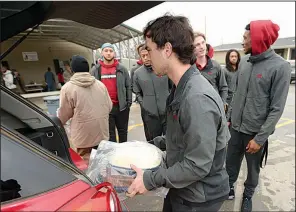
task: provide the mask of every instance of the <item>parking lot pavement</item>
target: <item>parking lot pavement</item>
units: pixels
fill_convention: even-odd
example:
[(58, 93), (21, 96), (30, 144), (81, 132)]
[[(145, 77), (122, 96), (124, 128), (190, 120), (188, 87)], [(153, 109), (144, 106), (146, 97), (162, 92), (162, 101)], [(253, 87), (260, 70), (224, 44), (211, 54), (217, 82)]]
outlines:
[[(277, 125), (275, 133), (270, 138), (268, 159), (266, 167), (261, 170), (259, 184), (253, 199), (253, 211), (295, 211), (295, 84), (291, 84), (286, 105), (285, 110), (280, 120)], [(162, 207), (163, 199), (158, 197), (152, 197), (138, 196), (134, 198), (126, 200), (127, 205), (131, 211), (161, 211)], [(129, 131), (128, 140), (145, 140), (144, 132), (140, 114), (140, 110), (138, 105), (134, 104), (131, 109), (129, 125)], [(246, 163), (244, 159), (238, 181), (235, 188), (236, 194), (235, 200), (225, 202), (220, 211), (239, 211), (241, 202), (242, 194), (244, 188), (243, 184), (247, 175)]]

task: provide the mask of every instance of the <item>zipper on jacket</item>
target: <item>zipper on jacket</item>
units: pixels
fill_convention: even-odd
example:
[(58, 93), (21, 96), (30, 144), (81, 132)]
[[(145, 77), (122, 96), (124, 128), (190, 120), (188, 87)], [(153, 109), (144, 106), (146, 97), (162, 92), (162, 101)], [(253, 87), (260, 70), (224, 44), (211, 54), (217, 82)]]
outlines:
[[(248, 85), (246, 91), (246, 98), (247, 100), (249, 88), (251, 79), (251, 77), (253, 69), (253, 63), (251, 63), (252, 67), (250, 73), (249, 80), (248, 81)], [(240, 120), (239, 131), (239, 133), (241, 128), (242, 122), (243, 112), (244, 112), (246, 105), (246, 101), (243, 109), (243, 110), (241, 114)]]

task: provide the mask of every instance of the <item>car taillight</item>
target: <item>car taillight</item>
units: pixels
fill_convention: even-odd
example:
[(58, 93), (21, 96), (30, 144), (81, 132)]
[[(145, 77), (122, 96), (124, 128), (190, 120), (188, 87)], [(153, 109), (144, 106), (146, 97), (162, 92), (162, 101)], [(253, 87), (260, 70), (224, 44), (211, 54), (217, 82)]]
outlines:
[(112, 212), (118, 211), (117, 201), (115, 196), (113, 192), (112, 191), (109, 195), (109, 208), (110, 206), (109, 210)]
[[(111, 212), (117, 211), (121, 211), (120, 201), (119, 200), (115, 191), (112, 186), (109, 182), (105, 182), (96, 186), (96, 189), (99, 191), (106, 189), (106, 196), (107, 196), (106, 200), (107, 210)], [(97, 198), (97, 194), (93, 196), (93, 198)]]

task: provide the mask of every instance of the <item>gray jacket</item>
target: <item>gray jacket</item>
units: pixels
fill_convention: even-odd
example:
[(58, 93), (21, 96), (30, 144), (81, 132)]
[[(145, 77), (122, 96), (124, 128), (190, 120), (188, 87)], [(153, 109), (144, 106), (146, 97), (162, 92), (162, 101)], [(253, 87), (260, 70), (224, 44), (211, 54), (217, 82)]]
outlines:
[(214, 88), (220, 95), (224, 104), (228, 104), (226, 102), (228, 94), (228, 86), (225, 77), (224, 73), (221, 68), (220, 64), (214, 60), (208, 58), (208, 62), (204, 69), (200, 71), (203, 76), (207, 79)]
[(226, 67), (222, 69), (224, 73), (225, 77), (228, 87), (228, 95), (226, 101), (228, 105), (230, 105), (233, 95), (233, 89), (234, 87), (233, 82), (236, 81), (232, 79), (235, 77), (235, 76), (237, 72), (236, 70), (235, 72), (229, 71)]
[(152, 70), (144, 65), (137, 69), (134, 74), (133, 85), (133, 91), (136, 95), (138, 101), (142, 108), (146, 112), (150, 115), (159, 117), (165, 115), (166, 107), (166, 101), (170, 91), (169, 84), (169, 80), (167, 76), (158, 77)]
[(143, 65), (141, 65), (137, 63), (135, 67), (132, 68), (130, 72), (131, 84), (132, 92), (133, 90), (133, 79), (135, 71), (142, 66)]
[(275, 127), (283, 112), (285, 105), (288, 93), (291, 71), (290, 64), (277, 54), (271, 49), (268, 50), (259, 55), (251, 56), (250, 55), (243, 57), (239, 65), (238, 73), (235, 84), (235, 91), (230, 109), (232, 126), (234, 130), (248, 134), (255, 135), (254, 139), (258, 144), (263, 145), (268, 138), (274, 131)]
[[(131, 83), (129, 74), (127, 70), (124, 66), (119, 63), (116, 68), (116, 75), (117, 87), (117, 91), (119, 103), (119, 107), (120, 111), (122, 111), (131, 106), (132, 102), (132, 98)], [(92, 68), (90, 72), (92, 76), (94, 76), (96, 79), (101, 81), (101, 66), (102, 65), (98, 64)]]
[(156, 171), (144, 171), (144, 181), (145, 187), (149, 190), (154, 188), (163, 186), (167, 188), (171, 188), (170, 192), (187, 201), (197, 203), (203, 203), (227, 198), (229, 191), (229, 180), (228, 175), (225, 169), (226, 149), (226, 144), (230, 137), (229, 131), (227, 125), (224, 110), (223, 103), (219, 95), (208, 82), (200, 73), (195, 66), (191, 66), (182, 77), (177, 87), (174, 86), (167, 101), (167, 129), (165, 137), (156, 137), (153, 141), (155, 145), (162, 149), (166, 149), (166, 164), (168, 168), (160, 168)]

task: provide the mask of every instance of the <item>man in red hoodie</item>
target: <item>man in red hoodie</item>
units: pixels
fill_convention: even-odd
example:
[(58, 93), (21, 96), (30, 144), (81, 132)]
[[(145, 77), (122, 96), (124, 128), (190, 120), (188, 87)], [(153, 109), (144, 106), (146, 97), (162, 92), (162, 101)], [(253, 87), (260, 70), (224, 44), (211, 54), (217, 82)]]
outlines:
[(127, 135), (130, 107), (132, 103), (132, 97), (131, 82), (129, 74), (126, 68), (118, 62), (115, 58), (115, 53), (113, 45), (109, 43), (104, 43), (101, 48), (103, 58), (98, 62), (100, 63), (92, 68), (91, 73), (94, 77), (102, 82), (106, 86), (111, 99), (113, 104), (112, 110), (109, 116), (109, 140), (115, 142), (117, 141), (116, 137), (115, 126), (117, 129), (120, 143), (127, 141)]
[(275, 127), (284, 110), (288, 92), (291, 72), (290, 69), (290, 64), (274, 52), (270, 47), (278, 37), (279, 26), (268, 20), (251, 21), (246, 27), (243, 37), (243, 46), (246, 56), (242, 58), (235, 78), (233, 99), (230, 105), (231, 137), (228, 144), (226, 163), (226, 167), (229, 177), (229, 183), (230, 187), (229, 200), (235, 197), (233, 186), (238, 177), (243, 156), (246, 157), (248, 172), (247, 178), (244, 184), (245, 188), (244, 190), (241, 211), (252, 211), (252, 197), (258, 184), (260, 168), (264, 158), (266, 164), (268, 145), (268, 137), (275, 131)]

